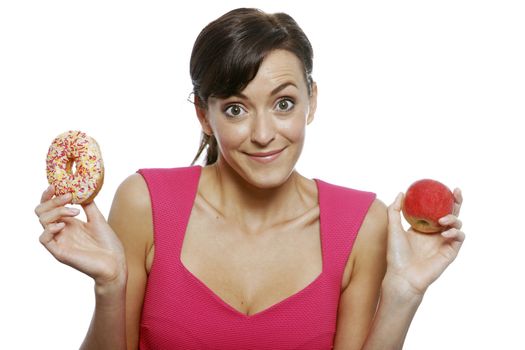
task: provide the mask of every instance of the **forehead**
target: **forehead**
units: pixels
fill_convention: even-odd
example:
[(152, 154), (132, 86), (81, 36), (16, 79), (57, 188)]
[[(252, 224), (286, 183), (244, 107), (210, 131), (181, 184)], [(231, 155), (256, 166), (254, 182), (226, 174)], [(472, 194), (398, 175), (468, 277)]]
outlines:
[(299, 79), (304, 75), (304, 71), (302, 63), (297, 56), (289, 51), (280, 49), (278, 50), (274, 50), (268, 53), (261, 64), (254, 80), (258, 78), (257, 77), (271, 79), (280, 76), (287, 76)]

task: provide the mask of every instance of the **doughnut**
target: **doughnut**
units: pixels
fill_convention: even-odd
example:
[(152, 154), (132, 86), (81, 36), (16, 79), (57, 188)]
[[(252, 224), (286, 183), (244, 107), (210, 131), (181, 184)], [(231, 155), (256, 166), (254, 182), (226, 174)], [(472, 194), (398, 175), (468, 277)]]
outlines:
[[(54, 139), (49, 148), (46, 162), (47, 178), (50, 185), (54, 185), (56, 196), (64, 195), (69, 192), (72, 193), (72, 204), (78, 204), (82, 203), (86, 204), (92, 201), (101, 189), (104, 177), (104, 167), (100, 149), (97, 142), (85, 133), (80, 131), (68, 131), (61, 134)], [(75, 171), (72, 170), (75, 165)]]

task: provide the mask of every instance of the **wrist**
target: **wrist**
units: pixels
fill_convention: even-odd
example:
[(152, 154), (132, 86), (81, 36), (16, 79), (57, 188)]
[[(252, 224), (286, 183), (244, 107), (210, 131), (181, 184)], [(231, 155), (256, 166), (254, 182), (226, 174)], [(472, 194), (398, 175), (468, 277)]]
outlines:
[(110, 278), (98, 279), (95, 280), (95, 293), (97, 297), (108, 297), (112, 295), (119, 294), (126, 289), (127, 279), (127, 268), (124, 266), (119, 272)]
[(105, 310), (105, 312), (114, 312), (115, 310), (119, 310), (125, 306), (126, 292), (126, 279), (122, 280), (116, 281), (111, 282), (113, 283), (99, 284), (95, 283), (95, 296), (97, 308), (100, 310)]
[(383, 299), (387, 299), (393, 301), (397, 303), (403, 303), (418, 304), (422, 301), (424, 294), (426, 290), (422, 290), (413, 286), (407, 281), (399, 276), (387, 272), (382, 282), (381, 289), (381, 294)]

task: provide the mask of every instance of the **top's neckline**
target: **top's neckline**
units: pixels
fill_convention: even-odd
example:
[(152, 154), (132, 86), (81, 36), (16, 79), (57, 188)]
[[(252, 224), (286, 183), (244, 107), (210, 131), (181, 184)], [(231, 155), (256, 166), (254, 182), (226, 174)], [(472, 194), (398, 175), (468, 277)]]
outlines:
[[(287, 303), (299, 297), (317, 285), (324, 275), (326, 268), (326, 261), (325, 257), (322, 219), (323, 209), (321, 205), (320, 196), (321, 187), (317, 178), (313, 178), (317, 188), (317, 199), (319, 207), (320, 219), (319, 229), (320, 231), (321, 251), (322, 259), (322, 269), (319, 275), (305, 287), (295, 293), (264, 309), (256, 313), (249, 315), (247, 315), (227, 303), (221, 298), (210, 288), (183, 265), (181, 257), (182, 248), (191, 212), (190, 210), (184, 221), (186, 224), (184, 228), (182, 237), (180, 241), (180, 247), (178, 257), (179, 264), (183, 271), (203, 289), (207, 294), (211, 296), (220, 304), (227, 308), (234, 314), (242, 318), (248, 319), (252, 319), (263, 315), (282, 306)], [(202, 172), (202, 166), (197, 165), (199, 168), (198, 177), (194, 191), (194, 196), (191, 198), (195, 198), (198, 189), (198, 185)]]

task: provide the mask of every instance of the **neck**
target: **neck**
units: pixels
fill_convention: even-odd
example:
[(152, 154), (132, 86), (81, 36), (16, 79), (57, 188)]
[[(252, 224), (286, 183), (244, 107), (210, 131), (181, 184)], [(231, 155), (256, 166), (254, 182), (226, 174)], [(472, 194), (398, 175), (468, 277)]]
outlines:
[(279, 223), (285, 222), (299, 216), (312, 206), (311, 199), (308, 195), (306, 184), (307, 179), (303, 177), (294, 170), (284, 183), (278, 186), (270, 188), (259, 188), (248, 182), (225, 162), (220, 160), (210, 167), (210, 183), (212, 191), (207, 193), (214, 193), (210, 200), (218, 210), (228, 220), (232, 220), (242, 228), (244, 233), (257, 234)]

